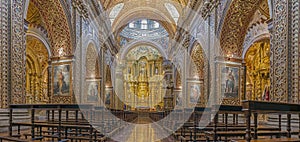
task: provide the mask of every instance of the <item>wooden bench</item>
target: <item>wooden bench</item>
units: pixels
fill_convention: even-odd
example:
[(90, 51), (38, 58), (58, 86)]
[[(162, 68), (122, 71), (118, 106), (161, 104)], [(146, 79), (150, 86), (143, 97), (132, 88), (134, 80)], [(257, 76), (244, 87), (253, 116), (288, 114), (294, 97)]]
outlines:
[[(206, 134), (207, 139), (209, 139), (209, 137), (213, 137), (213, 141), (217, 141), (218, 137), (220, 137), (219, 133), (216, 132), (223, 130), (226, 132), (230, 129), (232, 130), (236, 129), (240, 129), (236, 127), (243, 127), (243, 125), (239, 125), (238, 123), (238, 119), (237, 119), (239, 114), (243, 114), (242, 107), (243, 106), (229, 105), (212, 105), (212, 107), (211, 112), (215, 114), (212, 125), (213, 125), (212, 130), (205, 132)], [(233, 113), (234, 117), (232, 124), (229, 124), (228, 121), (228, 115)], [(224, 115), (222, 123), (219, 122), (219, 116), (220, 114), (224, 114)], [(227, 137), (232, 135), (225, 135), (225, 141), (227, 141)], [(220, 129), (217, 127), (221, 127), (221, 129)], [(241, 134), (236, 134), (239, 135), (243, 135)], [(237, 133), (236, 131), (235, 133)]]
[[(279, 117), (279, 125), (278, 127), (281, 131), (281, 115), (286, 114), (287, 116), (287, 131), (282, 134), (291, 139), (291, 135), (296, 134), (300, 135), (300, 133), (294, 132), (291, 131), (291, 114), (298, 114), (300, 119), (300, 105), (298, 104), (281, 103), (275, 102), (252, 101), (249, 100), (242, 102), (243, 110), (245, 114), (247, 127), (246, 132), (246, 141), (250, 142), (253, 136), (253, 140), (258, 138), (257, 125), (258, 127), (258, 119), (257, 121), (258, 114), (264, 114), (277, 113)], [(254, 117), (254, 130), (252, 131), (250, 127), (251, 121), (251, 117), (252, 113)], [(252, 136), (251, 132), (252, 133), (253, 131), (254, 135)], [(299, 129), (300, 127), (300, 122), (299, 124)]]
[[(41, 131), (43, 127), (52, 128), (57, 128), (58, 140), (59, 142), (62, 139), (61, 134), (61, 130), (64, 128), (67, 128), (65, 124), (64, 127), (63, 127), (62, 120), (62, 111), (65, 111), (67, 115), (69, 111), (75, 111), (76, 117), (75, 115), (76, 122), (79, 122), (78, 116), (78, 112), (81, 111), (81, 112), (85, 111), (87, 112), (87, 116), (91, 116), (91, 112), (93, 107), (92, 105), (86, 105), (66, 104), (28, 104), (24, 105), (9, 105), (10, 114), (9, 115), (9, 125), (10, 123), (9, 130), (9, 136), (12, 136), (12, 127), (17, 126), (18, 128), (18, 134), (20, 134), (20, 127), (23, 126), (27, 126), (31, 127), (31, 136), (34, 140), (36, 136), (35, 131), (36, 127), (40, 131)], [(12, 114), (14, 109), (25, 109), (30, 110), (31, 114), (31, 119), (30, 123), (27, 123), (13, 122), (13, 119)], [(35, 112), (37, 111), (47, 111), (47, 119), (50, 123), (50, 118), (53, 122), (54, 120), (54, 112), (57, 111), (58, 113), (58, 119), (56, 124), (41, 123), (37, 123), (35, 119)], [(50, 110), (52, 113), (52, 120), (50, 117)], [(42, 136), (42, 133), (40, 133), (40, 136)], [(65, 118), (68, 119), (68, 117)]]

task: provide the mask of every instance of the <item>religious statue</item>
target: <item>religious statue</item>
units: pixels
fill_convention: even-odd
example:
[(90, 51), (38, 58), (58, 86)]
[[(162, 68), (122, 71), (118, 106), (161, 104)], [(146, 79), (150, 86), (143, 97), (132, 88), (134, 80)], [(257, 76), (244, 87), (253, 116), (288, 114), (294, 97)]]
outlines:
[(149, 94), (148, 89), (148, 80), (147, 73), (146, 62), (142, 61), (140, 63), (140, 72), (138, 80), (139, 81), (138, 84), (138, 96), (143, 98), (149, 95), (148, 92)]

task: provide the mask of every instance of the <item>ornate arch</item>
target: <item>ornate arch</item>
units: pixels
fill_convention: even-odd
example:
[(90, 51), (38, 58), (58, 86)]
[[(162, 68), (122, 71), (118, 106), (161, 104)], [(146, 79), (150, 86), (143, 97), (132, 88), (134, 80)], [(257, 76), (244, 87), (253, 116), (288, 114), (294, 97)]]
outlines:
[(246, 63), (247, 69), (247, 90), (246, 94), (248, 99), (257, 100), (264, 100), (268, 101), (270, 99), (270, 95), (266, 96), (262, 95), (265, 94), (267, 90), (268, 91), (269, 91), (270, 83), (270, 38), (263, 38), (265, 39), (258, 40), (253, 43), (246, 52), (245, 55), (244, 59)]
[(44, 45), (47, 50), (48, 54), (48, 57), (51, 57), (52, 56), (51, 51), (50, 45), (48, 39), (47, 40), (47, 35), (43, 34), (41, 30), (33, 27), (31, 27), (31, 29), (30, 27), (26, 33), (27, 38), (29, 36), (30, 36), (34, 37), (41, 41)]
[(249, 24), (251, 21), (255, 11), (256, 11), (261, 1), (259, 0), (236, 0), (231, 2), (231, 4), (229, 8), (225, 17), (222, 29), (220, 35), (221, 53), (224, 55), (232, 55), (236, 57), (240, 57), (242, 56), (243, 48), (242, 49), (245, 36), (246, 35)]
[(48, 96), (48, 67), (49, 53), (46, 46), (41, 37), (36, 37), (36, 35), (32, 35), (28, 34), (26, 40), (27, 40), (26, 44), (26, 89), (27, 97), (26, 102), (29, 103), (46, 103), (49, 101)]
[(122, 48), (121, 52), (120, 56), (121, 54), (121, 60), (125, 59), (126, 54), (133, 48), (134, 48), (139, 45), (148, 45), (157, 49), (165, 59), (166, 58), (168, 57), (165, 51), (164, 52), (164, 48), (159, 44), (153, 41), (147, 40), (134, 40), (130, 42), (126, 45), (126, 46)]
[(42, 18), (45, 23), (46, 28), (48, 32), (50, 41), (51, 48), (51, 52), (53, 56), (54, 57), (58, 57), (69, 56), (73, 54), (72, 49), (73, 51), (71, 40), (71, 34), (69, 22), (70, 19), (68, 19), (60, 2), (61, 1), (55, 0), (31, 0), (37, 8), (38, 8)]
[(98, 71), (98, 75), (97, 72), (97, 67), (99, 67), (99, 65), (96, 65), (99, 63), (98, 58), (97, 50), (94, 44), (93, 43), (89, 43), (88, 48), (87, 46), (86, 59), (86, 78), (92, 78), (90, 79), (100, 78), (99, 69)]
[(194, 43), (194, 45), (191, 51), (191, 56), (192, 64), (191, 62), (189, 69), (190, 67), (190, 72), (189, 74), (191, 78), (192, 76), (192, 78), (196, 76), (196, 78), (203, 79), (204, 79), (204, 72), (205, 64), (205, 60), (207, 60), (205, 56), (205, 54), (200, 44), (198, 43)]

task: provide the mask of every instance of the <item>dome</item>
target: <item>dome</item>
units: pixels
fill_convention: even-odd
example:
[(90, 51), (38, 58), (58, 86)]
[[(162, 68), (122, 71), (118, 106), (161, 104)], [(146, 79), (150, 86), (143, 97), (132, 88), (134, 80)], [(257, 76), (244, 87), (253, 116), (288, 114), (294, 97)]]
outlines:
[(128, 24), (120, 34), (123, 37), (130, 39), (156, 39), (169, 36), (168, 35), (168, 33), (164, 28), (164, 27), (159, 24), (159, 22), (153, 20), (145, 19), (141, 19), (132, 22)]

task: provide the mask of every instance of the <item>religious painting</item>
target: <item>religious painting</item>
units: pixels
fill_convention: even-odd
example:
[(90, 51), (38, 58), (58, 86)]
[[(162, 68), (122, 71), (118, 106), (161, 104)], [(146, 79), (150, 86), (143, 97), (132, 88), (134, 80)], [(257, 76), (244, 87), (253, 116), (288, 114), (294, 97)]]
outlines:
[(188, 88), (189, 103), (192, 104), (196, 104), (201, 101), (199, 100), (202, 92), (201, 91), (201, 86), (199, 82), (188, 82), (188, 86), (187, 90)]
[(54, 64), (52, 70), (53, 75), (52, 78), (52, 83), (53, 89), (52, 91), (54, 96), (70, 96), (71, 94), (71, 65), (69, 64)]
[(105, 106), (110, 107), (112, 103), (112, 94), (113, 92), (111, 88), (106, 88), (105, 92), (105, 96), (104, 100)]
[(221, 67), (221, 94), (223, 98), (236, 99), (239, 97), (239, 84), (240, 80), (239, 73), (240, 69), (239, 67), (231, 66), (226, 65), (226, 66)]
[(87, 101), (90, 102), (98, 102), (99, 97), (100, 95), (99, 96), (100, 91), (99, 89), (100, 85), (99, 82), (95, 81), (87, 81)]

